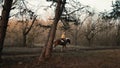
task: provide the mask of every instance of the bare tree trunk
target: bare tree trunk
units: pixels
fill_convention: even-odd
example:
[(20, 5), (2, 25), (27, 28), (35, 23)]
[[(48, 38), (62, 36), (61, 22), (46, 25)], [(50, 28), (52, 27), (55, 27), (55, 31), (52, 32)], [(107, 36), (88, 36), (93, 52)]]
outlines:
[(26, 38), (27, 35), (23, 33), (23, 46), (26, 47), (27, 46), (26, 41), (27, 36)]
[(89, 38), (87, 35), (86, 38), (88, 42), (88, 46), (91, 46), (91, 42), (92, 38)]
[(78, 26), (76, 26), (75, 33), (75, 42), (74, 40), (75, 45), (78, 45), (78, 41), (77, 43), (78, 39)]
[(88, 39), (88, 46), (91, 46), (91, 41), (92, 40)]
[(0, 22), (0, 62), (2, 62), (2, 58), (1, 58), (3, 46), (4, 45), (4, 41), (6, 33), (7, 26), (9, 18), (9, 15), (11, 8), (13, 0), (5, 0), (2, 12), (2, 14)]
[(116, 41), (116, 45), (119, 46), (120, 46), (120, 26), (118, 24), (117, 30)]
[(52, 26), (49, 33), (47, 41), (45, 45), (39, 58), (39, 61), (42, 61), (50, 58), (52, 56), (51, 52), (52, 54), (52, 46), (55, 35), (58, 22), (60, 18), (60, 17), (62, 14), (66, 0), (63, 0), (63, 3), (62, 0), (58, 0), (57, 3), (56, 11), (55, 14), (55, 18)]
[(27, 47), (27, 43), (26, 42), (27, 40), (27, 36), (32, 28), (33, 24), (34, 24), (37, 17), (38, 16), (34, 16), (34, 20), (33, 18), (32, 23), (28, 29), (26, 29), (26, 26), (24, 30), (23, 28), (23, 46), (26, 47)]

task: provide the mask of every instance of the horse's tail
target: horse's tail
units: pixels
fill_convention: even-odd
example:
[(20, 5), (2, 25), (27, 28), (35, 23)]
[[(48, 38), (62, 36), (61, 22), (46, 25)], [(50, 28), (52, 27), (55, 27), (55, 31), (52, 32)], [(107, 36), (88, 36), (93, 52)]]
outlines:
[(55, 44), (53, 44), (52, 47), (55, 48)]

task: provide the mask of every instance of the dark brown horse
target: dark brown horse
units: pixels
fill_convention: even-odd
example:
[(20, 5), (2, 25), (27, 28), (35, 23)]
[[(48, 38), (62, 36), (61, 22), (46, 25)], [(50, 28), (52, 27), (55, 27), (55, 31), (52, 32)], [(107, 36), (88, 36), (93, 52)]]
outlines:
[(67, 43), (71, 44), (70, 43), (70, 39), (68, 38), (60, 39), (62, 38), (55, 40), (53, 43), (53, 48), (54, 48), (59, 45), (63, 46), (62, 47), (61, 51), (65, 48), (66, 48)]

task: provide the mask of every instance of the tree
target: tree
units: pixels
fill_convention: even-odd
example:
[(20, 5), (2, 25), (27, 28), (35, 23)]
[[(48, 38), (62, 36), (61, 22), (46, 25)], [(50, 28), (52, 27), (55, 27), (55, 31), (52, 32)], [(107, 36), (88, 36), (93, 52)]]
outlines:
[[(9, 20), (9, 14), (10, 14), (11, 6), (12, 6), (12, 2), (13, 2), (13, 0), (6, 0), (4, 1), (3, 10), (2, 10), (1, 20), (0, 20), (0, 62), (2, 62), (1, 54), (2, 55), (3, 44), (4, 45), (5, 34), (6, 35), (6, 29), (7, 29), (8, 20)], [(1, 63), (0, 64), (1, 64)]]
[[(23, 33), (22, 31), (23, 37), (23, 46), (25, 46), (26, 48), (27, 44), (26, 43), (27, 39), (26, 41), (27, 37), (28, 33), (29, 33), (33, 26), (33, 25), (35, 22), (37, 16), (34, 16), (34, 18), (31, 23), (29, 27), (27, 26), (30, 24), (28, 24), (22, 29)], [(23, 24), (29, 23), (28, 22), (30, 21), (27, 21), (23, 22)], [(25, 22), (26, 22), (27, 23), (25, 23)]]
[(66, 0), (59, 0), (55, 3), (57, 3), (57, 6), (55, 12), (55, 17), (52, 25), (49, 32), (48, 37), (48, 38), (45, 45), (39, 58), (39, 61), (44, 61), (42, 60), (49, 59), (50, 58), (52, 54), (51, 55), (52, 51), (52, 46), (55, 35), (58, 22), (59, 21), (65, 6)]
[(26, 42), (27, 40), (27, 36), (32, 28), (36, 20), (37, 16), (36, 14), (35, 16), (35, 14), (32, 10), (28, 9), (27, 5), (26, 4), (23, 0), (20, 1), (19, 0), (17, 4), (16, 2), (16, 9), (17, 7), (20, 11), (16, 14), (16, 18), (17, 16), (19, 20), (18, 22), (22, 23), (22, 27), (21, 30), (22, 28), (23, 42), (23, 46), (26, 47), (27, 46)]
[(116, 45), (120, 45), (120, 0), (117, 0), (113, 3), (112, 1), (112, 7), (113, 7), (112, 11), (107, 13), (107, 12), (104, 13), (103, 18), (104, 19), (108, 21), (110, 20), (114, 20), (112, 19), (116, 20), (116, 31), (117, 29), (116, 34)]
[(120, 43), (120, 1), (118, 0), (116, 0), (114, 4), (112, 4), (113, 6), (112, 5), (113, 9), (111, 10), (113, 10), (110, 14), (112, 18), (117, 19), (116, 21), (117, 25), (116, 24), (117, 29), (116, 36), (116, 45), (118, 45), (119, 47)]
[(101, 22), (101, 16), (102, 15), (98, 14), (98, 18), (95, 20), (93, 20), (94, 16), (94, 13), (91, 13), (90, 15), (90, 19), (89, 19), (87, 24), (85, 25), (88, 25), (84, 28), (86, 28), (84, 31), (84, 35), (88, 42), (88, 46), (90, 46), (92, 42), (92, 41), (97, 34), (99, 32), (103, 30), (103, 25), (102, 27), (103, 24)]

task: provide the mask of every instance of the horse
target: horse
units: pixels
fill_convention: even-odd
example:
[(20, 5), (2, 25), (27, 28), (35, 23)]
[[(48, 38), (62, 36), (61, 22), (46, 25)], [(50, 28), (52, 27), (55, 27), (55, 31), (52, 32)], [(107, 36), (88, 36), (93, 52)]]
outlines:
[(59, 45), (61, 45), (62, 46), (61, 51), (63, 51), (63, 49), (67, 47), (65, 46), (69, 43), (70, 45), (71, 42), (69, 38), (60, 38), (56, 40), (53, 42), (53, 48), (54, 48)]

